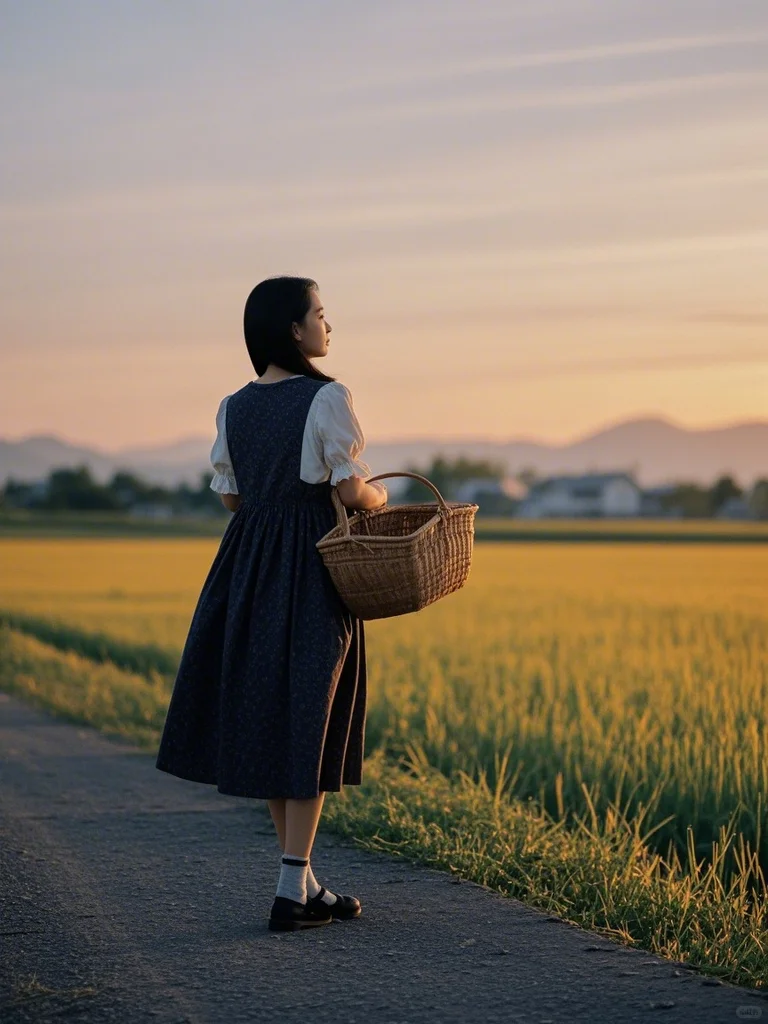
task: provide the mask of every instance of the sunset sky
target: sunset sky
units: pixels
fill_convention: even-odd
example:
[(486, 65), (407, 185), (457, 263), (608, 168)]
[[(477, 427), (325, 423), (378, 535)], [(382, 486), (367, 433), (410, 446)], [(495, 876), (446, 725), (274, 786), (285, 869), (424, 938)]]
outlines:
[(689, 428), (768, 418), (768, 2), (764, 0), (393, 0), (261, 3), (254, 0), (69, 0), (65, 3), (0, 0), (0, 347), (0, 437), (11, 441), (40, 432), (109, 450), (212, 434), (219, 399), (255, 377), (242, 337), (242, 309), (249, 290), (264, 277), (285, 273), (315, 277), (333, 332), (330, 354), (317, 365), (349, 386), (368, 442), (424, 436), (566, 441), (628, 417), (661, 415)]

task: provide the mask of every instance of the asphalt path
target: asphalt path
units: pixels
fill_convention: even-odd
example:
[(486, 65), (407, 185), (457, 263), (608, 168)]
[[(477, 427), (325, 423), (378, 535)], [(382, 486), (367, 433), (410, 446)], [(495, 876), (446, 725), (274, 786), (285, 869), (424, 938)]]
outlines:
[(53, 1021), (129, 1024), (235, 1024), (239, 1022), (410, 1024), (460, 1022), (717, 1022), (768, 1019), (767, 994), (716, 982), (657, 956), (617, 945), (473, 883), (383, 854), (366, 852), (320, 827), (312, 853), (314, 875), (332, 890), (357, 895), (364, 907), (360, 918), (293, 933), (271, 933), (266, 926), (279, 872), (280, 851), (265, 802), (221, 795), (212, 787), (180, 780), (156, 770), (152, 754), (42, 713), (5, 694), (0, 694), (0, 1022), (7, 1024)]

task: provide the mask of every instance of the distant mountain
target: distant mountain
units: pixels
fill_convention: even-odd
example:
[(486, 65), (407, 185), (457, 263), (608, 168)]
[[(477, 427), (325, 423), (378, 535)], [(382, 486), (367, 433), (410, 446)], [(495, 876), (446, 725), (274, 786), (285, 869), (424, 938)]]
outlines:
[(465, 456), (500, 461), (512, 475), (530, 466), (541, 475), (589, 472), (630, 471), (641, 486), (646, 487), (680, 481), (709, 484), (719, 475), (730, 472), (741, 486), (750, 486), (757, 477), (768, 477), (768, 420), (745, 423), (710, 430), (689, 430), (662, 418), (644, 418), (625, 421), (589, 434), (564, 445), (551, 445), (523, 439), (503, 442), (449, 440), (441, 442), (428, 439), (388, 443), (368, 443), (364, 456), (375, 474), (412, 464), (424, 467), (438, 451), (448, 457)]
[[(374, 474), (399, 470), (410, 464), (425, 468), (436, 454), (500, 461), (511, 475), (532, 466), (539, 474), (574, 473), (593, 471), (632, 471), (642, 487), (676, 481), (711, 483), (720, 473), (731, 473), (742, 486), (749, 486), (757, 477), (768, 476), (768, 420), (749, 422), (716, 429), (688, 430), (662, 418), (641, 418), (618, 423), (563, 445), (551, 445), (524, 439), (501, 442), (455, 439), (443, 441), (428, 437), (402, 441), (368, 443), (363, 456)], [(0, 481), (5, 482), (10, 476), (25, 481), (44, 479), (52, 469), (87, 463), (96, 479), (105, 483), (117, 469), (127, 469), (149, 481), (174, 486), (186, 482), (196, 486), (202, 472), (213, 472), (208, 459), (214, 437), (193, 437), (167, 445), (108, 452), (69, 444), (52, 435), (36, 435), (17, 442), (0, 441)], [(387, 483), (393, 495), (405, 485), (406, 481), (393, 479)]]
[(149, 482), (174, 486), (185, 482), (195, 486), (199, 481), (200, 474), (206, 471), (213, 472), (209, 459), (214, 438), (196, 437), (156, 447), (132, 448), (111, 452), (69, 444), (52, 435), (35, 435), (16, 442), (0, 440), (0, 481), (4, 484), (9, 477), (26, 482), (43, 479), (54, 469), (86, 464), (99, 482), (106, 483), (118, 469), (133, 472)]

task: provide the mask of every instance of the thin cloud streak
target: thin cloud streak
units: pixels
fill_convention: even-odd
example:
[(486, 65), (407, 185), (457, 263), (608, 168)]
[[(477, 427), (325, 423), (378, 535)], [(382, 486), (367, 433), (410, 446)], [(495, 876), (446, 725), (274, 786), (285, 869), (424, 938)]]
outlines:
[[(242, 226), (244, 210), (259, 204), (259, 230), (300, 231), (356, 226), (370, 228), (434, 223), (441, 224), (500, 218), (539, 207), (550, 209), (557, 173), (548, 178), (545, 173), (513, 197), (492, 194), (492, 188), (509, 188), (509, 172), (505, 181), (483, 180), (484, 195), (469, 186), (460, 200), (455, 194), (438, 195), (445, 182), (455, 188), (449, 176), (442, 182), (437, 168), (431, 176), (405, 178), (396, 175), (365, 181), (345, 179), (313, 183), (311, 190), (302, 185), (284, 182), (208, 184), (202, 183), (157, 185), (28, 200), (0, 203), (0, 220), (9, 226), (46, 222), (53, 218), (105, 217), (118, 211), (124, 217), (152, 211), (160, 220), (186, 213), (200, 221), (209, 216), (216, 217), (217, 231), (226, 230), (229, 217)], [(768, 180), (768, 167), (757, 165), (711, 171), (697, 169), (686, 173), (665, 173), (612, 177), (604, 186), (612, 196), (655, 194), (662, 189), (689, 189), (699, 186), (758, 183)], [(593, 197), (597, 171), (590, 164), (587, 169), (574, 169), (569, 180), (573, 196)], [(292, 212), (303, 202), (300, 222), (287, 222), (283, 205)]]
[[(768, 367), (768, 351), (755, 351), (740, 353), (721, 353), (675, 354), (641, 357), (614, 357), (568, 362), (558, 361), (546, 364), (534, 364), (500, 367), (471, 367), (462, 369), (460, 375), (462, 382), (474, 381), (486, 384), (512, 384), (520, 380), (539, 379), (585, 375), (591, 376), (608, 375), (630, 371), (657, 373), (661, 371), (677, 372), (682, 369), (693, 372), (718, 367), (752, 365)], [(390, 381), (406, 388), (413, 387), (419, 389), (424, 386), (417, 374), (405, 379), (400, 375), (390, 375), (380, 370), (376, 375), (379, 383)], [(429, 380), (438, 379), (446, 383), (457, 380), (455, 370), (435, 368), (429, 371)]]
[[(451, 252), (435, 251), (390, 254), (380, 257), (374, 251), (367, 256), (366, 264), (395, 262), (399, 271), (428, 267), (440, 273), (452, 268), (465, 272), (506, 273), (509, 269), (521, 270), (547, 268), (559, 266), (583, 266), (620, 263), (632, 263), (684, 258), (710, 252), (719, 254), (743, 250), (763, 250), (768, 256), (768, 230), (728, 234), (672, 237), (625, 244), (612, 244), (582, 247), (554, 247), (542, 249), (495, 251), (487, 249), (472, 251), (467, 250)], [(338, 260), (337, 265), (342, 267), (344, 261)]]
[[(406, 200), (402, 180), (396, 177), (376, 179), (373, 185), (352, 179), (313, 184), (311, 205), (305, 188), (280, 181), (263, 186), (253, 183), (165, 185), (60, 197), (46, 197), (0, 205), (0, 224), (10, 230), (51, 224), (55, 219), (128, 218), (151, 213), (159, 222), (177, 222), (180, 214), (196, 225), (210, 223), (218, 234), (243, 231), (243, 211), (258, 217), (259, 233), (304, 234), (309, 230), (386, 229), (494, 221), (519, 214), (550, 211), (558, 176), (543, 174), (511, 197), (503, 192), (508, 183), (484, 182), (485, 195), (469, 187), (464, 195), (441, 195), (439, 177), (406, 180), (412, 196)], [(652, 198), (670, 189), (685, 190), (728, 184), (757, 184), (768, 180), (768, 167), (756, 165), (733, 169), (613, 176), (603, 184), (603, 201)], [(592, 202), (598, 171), (591, 167), (572, 171), (570, 184), (573, 201)], [(293, 216), (301, 208), (300, 219)]]
[(432, 83), (464, 78), (503, 71), (566, 65), (637, 56), (694, 51), (725, 46), (768, 42), (768, 32), (758, 31), (691, 36), (667, 37), (643, 41), (492, 57), (433, 68), (420, 68), (361, 79), (319, 83), (319, 91), (324, 94), (358, 93), (361, 88), (375, 87), (388, 88), (419, 83)]
[[(521, 91), (504, 95), (497, 92), (463, 98), (434, 99), (366, 107), (365, 119), (398, 120), (519, 110), (552, 108), (561, 109), (612, 105), (647, 99), (696, 93), (713, 89), (719, 90), (746, 87), (756, 89), (768, 86), (768, 72), (731, 71), (727, 72), (674, 77), (616, 84), (594, 88), (539, 91)], [(324, 120), (336, 122), (359, 118), (361, 112), (356, 107), (324, 115)]]
[[(501, 299), (496, 306), (463, 305), (451, 308), (450, 322), (452, 327), (467, 325), (471, 330), (487, 323), (496, 325), (501, 317), (516, 324), (527, 323), (555, 323), (578, 324), (589, 322), (620, 322), (624, 324), (630, 320), (634, 324), (706, 323), (748, 327), (768, 325), (768, 312), (742, 312), (733, 310), (684, 312), (669, 304), (642, 305), (629, 302), (605, 303), (593, 302), (521, 305)], [(416, 310), (411, 312), (393, 313), (377, 312), (376, 327), (383, 331), (422, 330), (434, 319), (434, 310)]]
[(693, 370), (719, 366), (754, 364), (768, 364), (768, 352), (764, 350), (739, 353), (712, 353), (684, 354), (678, 353), (636, 357), (615, 357), (558, 364), (552, 367), (541, 367), (531, 366), (513, 370), (514, 374), (529, 377), (569, 374), (601, 374), (629, 370), (649, 371), (687, 369)]
[(688, 322), (719, 324), (733, 326), (748, 326), (768, 324), (768, 313), (754, 313), (735, 311), (716, 311), (712, 312), (704, 312), (692, 315), (685, 318)]

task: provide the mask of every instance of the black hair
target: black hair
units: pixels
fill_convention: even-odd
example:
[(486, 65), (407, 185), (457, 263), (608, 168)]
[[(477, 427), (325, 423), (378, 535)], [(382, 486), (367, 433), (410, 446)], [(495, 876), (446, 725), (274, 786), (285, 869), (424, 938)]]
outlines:
[(244, 312), (244, 336), (249, 355), (257, 375), (261, 376), (272, 363), (291, 373), (304, 375), (329, 382), (336, 379), (317, 369), (300, 349), (292, 331), (293, 322), (302, 323), (311, 307), (311, 290), (318, 287), (316, 282), (309, 278), (290, 276), (276, 276), (262, 281), (254, 287), (247, 299)]

